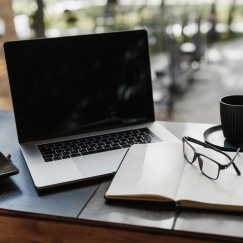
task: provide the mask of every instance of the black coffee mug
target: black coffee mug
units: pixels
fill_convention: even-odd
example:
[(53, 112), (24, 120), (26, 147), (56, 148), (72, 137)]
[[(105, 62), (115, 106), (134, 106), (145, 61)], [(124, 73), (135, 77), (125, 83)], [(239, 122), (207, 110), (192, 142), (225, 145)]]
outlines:
[(243, 95), (229, 95), (231, 96), (226, 96), (220, 99), (220, 114), (223, 133), (228, 142), (237, 143), (242, 143), (243, 141)]

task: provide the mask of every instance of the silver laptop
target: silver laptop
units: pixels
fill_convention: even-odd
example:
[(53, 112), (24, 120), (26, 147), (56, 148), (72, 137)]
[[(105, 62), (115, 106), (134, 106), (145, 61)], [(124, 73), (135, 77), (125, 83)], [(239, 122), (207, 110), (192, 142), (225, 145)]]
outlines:
[(18, 138), (22, 152), (36, 188), (40, 189), (108, 175), (114, 174), (130, 146), (135, 143), (147, 143), (178, 139), (155, 121), (153, 103), (150, 65), (147, 32), (143, 30), (136, 30), (98, 34), (7, 42), (4, 46), (13, 104)]

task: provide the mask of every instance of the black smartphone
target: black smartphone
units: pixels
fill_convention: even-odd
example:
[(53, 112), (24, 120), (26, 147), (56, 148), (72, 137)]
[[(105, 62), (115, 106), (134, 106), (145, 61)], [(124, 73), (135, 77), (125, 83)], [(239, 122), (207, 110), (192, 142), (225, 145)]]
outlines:
[(2, 178), (14, 175), (19, 173), (19, 171), (17, 167), (8, 159), (0, 152), (0, 178)]

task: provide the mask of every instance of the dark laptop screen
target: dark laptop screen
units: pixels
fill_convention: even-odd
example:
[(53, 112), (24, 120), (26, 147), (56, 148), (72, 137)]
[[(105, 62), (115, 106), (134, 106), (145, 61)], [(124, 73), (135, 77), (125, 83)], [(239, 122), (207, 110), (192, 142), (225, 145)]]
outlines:
[(7, 42), (4, 46), (12, 96), (19, 141), (24, 142), (86, 132), (147, 122), (154, 120), (153, 100), (147, 34), (146, 30), (129, 31), (66, 37)]

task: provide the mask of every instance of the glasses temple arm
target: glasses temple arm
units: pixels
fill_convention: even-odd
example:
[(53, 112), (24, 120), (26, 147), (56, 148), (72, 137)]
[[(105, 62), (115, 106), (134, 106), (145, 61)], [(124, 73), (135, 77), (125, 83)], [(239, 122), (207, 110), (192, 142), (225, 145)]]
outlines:
[(187, 136), (188, 137), (185, 137), (187, 140), (195, 143), (204, 147), (212, 149), (220, 153), (226, 155), (224, 156), (228, 157), (229, 161), (230, 160), (232, 159), (227, 154), (211, 145), (208, 144), (195, 139)]
[(191, 137), (187, 136), (186, 135), (185, 139), (191, 142), (193, 142), (200, 145), (205, 146), (206, 145), (206, 148), (207, 146), (208, 145), (203, 142), (200, 141)]
[(227, 168), (232, 164), (238, 175), (241, 175), (241, 173), (235, 164), (234, 161), (236, 157), (240, 151), (240, 148), (238, 148), (236, 153), (234, 157), (230, 162), (231, 163), (227, 164), (226, 168)]

